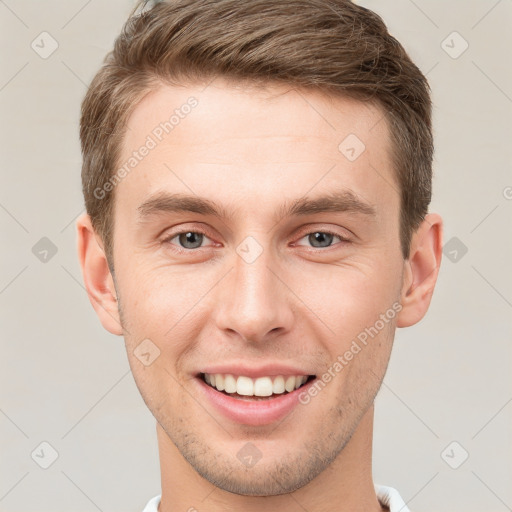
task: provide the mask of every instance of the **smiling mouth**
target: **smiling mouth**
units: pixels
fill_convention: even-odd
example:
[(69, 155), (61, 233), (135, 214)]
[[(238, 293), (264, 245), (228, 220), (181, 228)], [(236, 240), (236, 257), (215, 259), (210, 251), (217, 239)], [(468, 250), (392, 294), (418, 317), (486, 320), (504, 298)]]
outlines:
[(284, 375), (259, 377), (255, 379), (243, 375), (223, 374), (216, 374), (200, 373), (198, 377), (204, 381), (209, 386), (218, 392), (228, 396), (242, 400), (255, 401), (267, 400), (288, 394), (304, 386), (317, 377), (314, 375)]

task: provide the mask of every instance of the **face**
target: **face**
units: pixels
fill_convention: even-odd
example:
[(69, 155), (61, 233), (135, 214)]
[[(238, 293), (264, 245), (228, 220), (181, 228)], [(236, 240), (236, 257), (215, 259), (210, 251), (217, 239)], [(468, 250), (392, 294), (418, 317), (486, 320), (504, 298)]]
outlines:
[(137, 153), (137, 163), (115, 187), (114, 255), (115, 281), (129, 362), (142, 397), (166, 434), (196, 471), (216, 486), (238, 494), (271, 495), (294, 491), (321, 473), (341, 452), (378, 392), (388, 363), (398, 312), (404, 262), (400, 252), (398, 187), (391, 164), (389, 135), (380, 110), (365, 103), (277, 86), (250, 89), (218, 80), (208, 86), (164, 87), (147, 95), (131, 115), (121, 157), (121, 166)]

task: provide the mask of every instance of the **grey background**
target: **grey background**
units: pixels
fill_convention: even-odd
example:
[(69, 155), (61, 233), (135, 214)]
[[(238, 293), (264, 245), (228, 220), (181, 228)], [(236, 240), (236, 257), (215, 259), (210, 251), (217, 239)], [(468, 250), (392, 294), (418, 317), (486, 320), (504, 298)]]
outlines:
[[(2, 235), (0, 275), (1, 344), (0, 367), (0, 511), (138, 511), (161, 489), (154, 420), (142, 400), (131, 375), (122, 339), (103, 331), (84, 291), (76, 254), (75, 219), (83, 209), (79, 175), (81, 162), (78, 135), (79, 108), (84, 92), (132, 7), (132, 0), (72, 0), (68, 1), (0, 0), (2, 63), (0, 68), (1, 156), (0, 222)], [(402, 0), (383, 2), (367, 0), (358, 2), (377, 11), (428, 77), (433, 90), (436, 144), (434, 195), (431, 211), (439, 212), (445, 219), (445, 256), (430, 311), (420, 324), (397, 332), (390, 366), (377, 400), (374, 441), (374, 481), (396, 487), (412, 511), (512, 511), (512, 388), (511, 384), (512, 284), (512, 199), (511, 144), (512, 78), (510, 51), (512, 47), (512, 2), (508, 0), (452, 1)], [(51, 38), (39, 35), (45, 30), (59, 44), (55, 52), (43, 59), (39, 53), (51, 49)], [(40, 443), (47, 441), (59, 456), (46, 470), (39, 465), (51, 462), (51, 448)], [(198, 500), (197, 510), (208, 508)]]

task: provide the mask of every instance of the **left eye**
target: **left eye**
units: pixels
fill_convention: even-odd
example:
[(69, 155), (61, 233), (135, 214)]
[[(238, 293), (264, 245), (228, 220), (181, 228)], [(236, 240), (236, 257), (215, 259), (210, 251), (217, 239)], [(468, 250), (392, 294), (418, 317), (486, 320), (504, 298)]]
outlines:
[(167, 240), (167, 242), (172, 243), (174, 239), (178, 239), (178, 242), (183, 249), (196, 249), (201, 247), (204, 240), (210, 240), (204, 233), (191, 231), (184, 232), (179, 233), (172, 237)]
[[(300, 239), (302, 240), (306, 239), (313, 247), (318, 248), (322, 248), (331, 246), (334, 238), (336, 238), (343, 242), (348, 240), (333, 233), (319, 231), (310, 233), (302, 238)], [(301, 243), (297, 245), (302, 245)]]

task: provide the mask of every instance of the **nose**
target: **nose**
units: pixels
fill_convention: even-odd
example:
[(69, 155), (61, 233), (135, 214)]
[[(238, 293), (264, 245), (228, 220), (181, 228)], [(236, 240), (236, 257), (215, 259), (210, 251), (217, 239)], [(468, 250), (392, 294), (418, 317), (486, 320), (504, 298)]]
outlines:
[(285, 276), (280, 276), (278, 261), (271, 255), (269, 250), (264, 250), (255, 261), (250, 262), (238, 255), (234, 255), (234, 267), (220, 284), (220, 291), (216, 308), (216, 323), (218, 328), (231, 335), (236, 334), (246, 342), (261, 343), (291, 330), (294, 322), (294, 317), (291, 300), (293, 296), (285, 282)]

